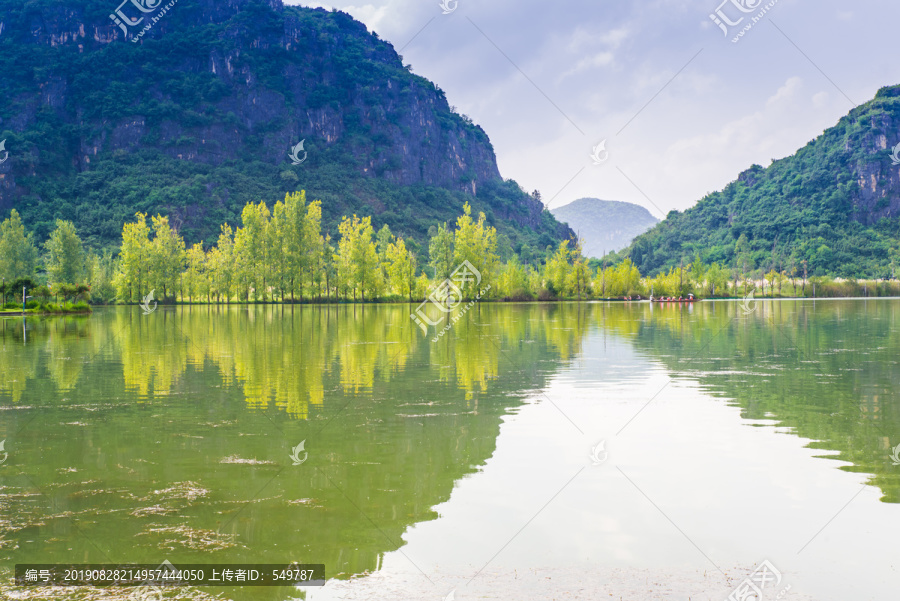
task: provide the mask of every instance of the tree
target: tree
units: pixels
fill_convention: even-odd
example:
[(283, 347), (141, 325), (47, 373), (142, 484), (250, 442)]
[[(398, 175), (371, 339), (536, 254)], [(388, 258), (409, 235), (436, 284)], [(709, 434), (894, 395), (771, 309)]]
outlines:
[(735, 248), (734, 253), (736, 266), (740, 271), (743, 278), (746, 278), (749, 269), (753, 269), (754, 265), (750, 252), (750, 246), (746, 234), (742, 233), (735, 244)]
[(160, 298), (164, 299), (169, 298), (176, 299), (179, 288), (179, 280), (184, 269), (186, 257), (184, 240), (170, 225), (167, 216), (157, 215), (151, 218), (154, 236), (150, 249), (150, 279), (152, 288), (161, 292)]
[(207, 270), (207, 256), (203, 249), (202, 241), (194, 245), (186, 252), (187, 264), (187, 270), (185, 273), (185, 289), (182, 294), (187, 293), (189, 302), (193, 302), (193, 297), (196, 295), (201, 297), (209, 294), (209, 286)]
[(136, 213), (134, 223), (127, 223), (123, 225), (119, 272), (116, 277), (115, 282), (118, 298), (124, 302), (139, 300), (151, 289), (150, 284), (151, 244), (149, 239), (150, 231), (145, 213)]
[(376, 244), (376, 250), (379, 260), (379, 271), (380, 279), (383, 285), (387, 290), (389, 295), (392, 287), (390, 280), (389, 269), (390, 261), (388, 257), (388, 250), (390, 245), (394, 243), (394, 235), (392, 234), (388, 225), (385, 223), (375, 236)]
[(570, 259), (572, 252), (568, 247), (569, 240), (564, 240), (559, 245), (555, 253), (548, 258), (545, 265), (545, 277), (548, 289), (550, 292), (560, 296), (566, 296), (568, 289), (569, 273), (571, 268)]
[(518, 257), (512, 256), (500, 271), (498, 295), (504, 298), (515, 300), (530, 296), (530, 292), (528, 288), (527, 274), (525, 269), (519, 262)]
[(641, 277), (637, 268), (628, 257), (621, 263), (613, 269), (609, 279), (609, 290), (610, 296), (623, 296), (640, 293), (642, 288), (641, 283)]
[(728, 283), (728, 272), (718, 263), (714, 263), (707, 268), (706, 277), (706, 288), (710, 296), (722, 296), (727, 293)]
[(321, 287), (323, 283), (327, 286), (327, 280), (329, 257), (333, 254), (333, 250), (329, 253), (326, 239), (322, 237), (321, 226), (322, 217), (321, 202), (317, 200), (307, 204), (302, 223), (302, 246), (306, 261), (307, 268), (310, 275), (309, 280), (311, 285), (321, 298)]
[(429, 264), (433, 270), (433, 276), (435, 281), (442, 281), (449, 277), (454, 268), (454, 250), (453, 245), (454, 237), (452, 232), (448, 229), (446, 224), (442, 224), (431, 238), (429, 244)]
[(227, 223), (222, 226), (216, 246), (210, 250), (208, 261), (208, 268), (210, 273), (211, 287), (216, 291), (217, 301), (220, 295), (224, 296), (226, 302), (230, 302), (231, 297), (235, 291), (234, 246), (232, 229)]
[(327, 298), (330, 298), (331, 290), (335, 288), (335, 284), (337, 281), (337, 267), (334, 261), (330, 259), (335, 256), (336, 250), (332, 244), (330, 235), (326, 235), (323, 240), (322, 251), (322, 261), (325, 266), (323, 274), (324, 280), (325, 294)]
[(280, 256), (275, 259), (278, 261), (277, 274), (281, 281), (282, 299), (286, 291), (290, 291), (292, 302), (299, 285), (301, 300), (303, 276), (306, 270), (306, 257), (303, 251), (303, 209), (305, 205), (305, 192), (287, 193), (284, 200), (276, 204), (273, 210), (272, 219), (275, 243), (280, 249)]
[(0, 223), (0, 277), (9, 282), (19, 278), (30, 278), (34, 276), (38, 256), (38, 252), (34, 242), (34, 237), (32, 233), (26, 233), (24, 225), (18, 212), (12, 208), (9, 218)]
[(361, 220), (354, 214), (352, 218), (344, 217), (339, 227), (341, 238), (338, 245), (338, 277), (346, 293), (352, 291), (354, 300), (360, 295), (364, 302), (368, 292), (370, 300), (380, 284), (378, 280), (380, 273), (378, 256), (376, 246), (373, 240), (374, 231), (371, 224), (371, 217), (366, 217)]
[(235, 232), (234, 251), (236, 272), (240, 290), (248, 301), (251, 287), (254, 292), (254, 298), (266, 300), (266, 293), (267, 279), (270, 273), (268, 262), (269, 257), (268, 250), (270, 244), (268, 223), (270, 218), (270, 213), (268, 208), (262, 200), (259, 204), (249, 203), (245, 206), (242, 212), (242, 227)]
[(90, 284), (91, 295), (94, 300), (101, 303), (108, 303), (116, 298), (116, 290), (114, 285), (117, 263), (110, 249), (104, 249), (100, 256), (89, 252), (87, 260), (87, 280)]
[(56, 219), (56, 227), (45, 244), (46, 253), (45, 264), (49, 280), (53, 284), (67, 283), (72, 284), (83, 282), (86, 274), (86, 258), (81, 239), (77, 235), (76, 228), (72, 222)]
[(698, 251), (690, 267), (690, 277), (697, 291), (702, 290), (706, 281), (707, 275), (709, 268), (704, 262)]
[(464, 214), (457, 219), (454, 240), (454, 270), (467, 261), (479, 272), (481, 279), (479, 283), (472, 279), (462, 282), (456, 282), (464, 298), (472, 298), (477, 294), (479, 285), (482, 289), (496, 284), (495, 280), (499, 259), (497, 252), (497, 234), (495, 228), (486, 224), (486, 217), (484, 213), (480, 213), (477, 222), (472, 219), (470, 204), (464, 203)]
[(405, 242), (401, 237), (394, 242), (389, 243), (386, 253), (389, 288), (412, 301), (416, 285), (416, 260), (414, 254), (406, 248)]
[(284, 202), (277, 202), (273, 208), (271, 218), (268, 224), (268, 239), (269, 247), (267, 255), (270, 263), (272, 283), (278, 291), (283, 302), (290, 283), (291, 267), (287, 254), (288, 238), (290, 230)]
[(775, 284), (779, 277), (779, 273), (773, 268), (765, 276), (765, 280), (768, 280), (770, 284), (770, 296), (774, 297)]

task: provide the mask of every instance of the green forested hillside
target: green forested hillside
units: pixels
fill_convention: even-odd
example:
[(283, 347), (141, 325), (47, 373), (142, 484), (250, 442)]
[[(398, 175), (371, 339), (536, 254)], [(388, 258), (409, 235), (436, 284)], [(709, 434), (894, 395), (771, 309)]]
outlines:
[[(512, 248), (528, 255), (571, 234), (517, 185), (500, 177), (492, 147), (484, 131), (465, 116), (454, 113), (438, 86), (410, 72), (394, 49), (345, 13), (283, 5), (280, 0), (180, 0), (139, 40), (109, 19), (117, 3), (106, 0), (0, 0), (0, 136), (10, 156), (0, 167), (0, 219), (16, 208), (40, 242), (46, 239), (58, 218), (74, 221), (81, 236), (94, 247), (116, 245), (124, 223), (138, 212), (166, 214), (188, 242), (215, 240), (222, 222), (236, 224), (247, 201), (274, 203), (287, 193), (305, 189), (311, 198), (322, 199), (323, 227), (335, 236), (340, 216), (356, 213), (422, 244), (430, 227), (457, 218), (466, 200), (485, 214)], [(303, 140), (302, 164), (294, 165), (287, 154)]]
[(897, 264), (900, 229), (900, 164), (891, 160), (892, 148), (900, 142), (900, 86), (882, 88), (873, 100), (852, 110), (848, 116), (791, 156), (774, 162), (767, 169), (755, 164), (722, 190), (704, 197), (697, 205), (683, 212), (672, 211), (663, 222), (638, 238), (623, 254), (630, 257), (643, 273), (656, 273), (699, 255), (708, 262), (722, 262), (747, 273), (774, 270), (803, 273), (804, 265), (810, 275), (830, 275), (846, 277), (891, 277)]

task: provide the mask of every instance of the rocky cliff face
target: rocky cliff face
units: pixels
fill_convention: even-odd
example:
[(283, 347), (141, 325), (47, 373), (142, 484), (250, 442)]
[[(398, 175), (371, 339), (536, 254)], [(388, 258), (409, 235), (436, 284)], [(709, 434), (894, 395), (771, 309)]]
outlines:
[[(867, 156), (857, 157), (849, 167), (858, 187), (853, 196), (852, 219), (866, 225), (873, 225), (883, 218), (895, 218), (900, 216), (900, 119), (892, 112), (878, 112), (868, 114), (860, 117), (867, 129), (857, 140), (848, 139), (845, 144), (845, 150), (851, 153), (854, 142), (860, 144), (865, 150)], [(900, 87), (882, 89), (878, 98), (889, 99), (900, 99)], [(899, 148), (896, 154), (892, 151), (895, 147)]]
[[(292, 167), (287, 153), (302, 140), (305, 173), (287, 181), (338, 168), (345, 179), (371, 179), (402, 187), (435, 187), (481, 200), (495, 217), (535, 229), (548, 228), (541, 204), (522, 192), (512, 205), (479, 194), (486, 183), (501, 181), (493, 149), (484, 130), (451, 111), (443, 92), (432, 83), (407, 71), (394, 49), (344, 13), (283, 6), (281, 0), (124, 0), (36, 0), (24, 6), (10, 0), (0, 0), (0, 90), (6, 101), (0, 111), (0, 137), (5, 135), (10, 159), (0, 164), (0, 208), (5, 210), (30, 198), (47, 202), (46, 178), (82, 179), (85, 173), (116, 171), (116, 162), (127, 164), (151, 151), (172, 160), (166, 174), (183, 161), (213, 169), (229, 166), (244, 170), (249, 162), (280, 170)], [(234, 191), (213, 180), (195, 204), (218, 203), (234, 198)], [(210, 211), (169, 202), (163, 206), (188, 220)], [(349, 186), (378, 213), (380, 200), (362, 184)], [(552, 237), (567, 235), (567, 229), (551, 223)], [(129, 185), (129, 193), (142, 194)]]

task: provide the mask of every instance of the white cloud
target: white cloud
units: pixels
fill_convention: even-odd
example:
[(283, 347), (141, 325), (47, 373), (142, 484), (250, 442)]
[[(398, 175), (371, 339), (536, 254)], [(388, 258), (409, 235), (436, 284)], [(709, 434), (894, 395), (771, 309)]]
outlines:
[[(878, 19), (855, 19), (843, 0), (823, 0), (812, 10), (802, 2), (781, 0), (765, 20), (748, 32), (739, 44), (731, 44), (707, 17), (716, 6), (707, 0), (648, 0), (639, 4), (569, 0), (564, 11), (537, 0), (460, 0), (455, 13), (442, 16), (438, 0), (354, 0), (331, 0), (331, 4), (356, 16), (399, 49), (419, 34), (402, 52), (405, 61), (445, 90), (451, 102), (485, 128), (495, 147), (502, 174), (529, 190), (540, 189), (547, 200), (584, 167), (553, 204), (558, 205), (586, 195), (637, 202), (658, 213), (687, 208), (709, 191), (721, 188), (752, 164), (789, 155), (833, 124), (852, 107), (831, 82), (860, 103), (872, 97), (879, 87), (900, 82), (888, 80), (896, 70), (892, 53), (884, 51), (883, 40), (893, 38), (893, 25), (900, 16), (900, 3), (877, 3)], [(590, 165), (590, 146), (608, 137), (611, 160), (601, 166)], [(618, 169), (627, 174), (661, 209), (656, 211)], [(616, 135), (630, 119), (635, 118), (620, 135)]]

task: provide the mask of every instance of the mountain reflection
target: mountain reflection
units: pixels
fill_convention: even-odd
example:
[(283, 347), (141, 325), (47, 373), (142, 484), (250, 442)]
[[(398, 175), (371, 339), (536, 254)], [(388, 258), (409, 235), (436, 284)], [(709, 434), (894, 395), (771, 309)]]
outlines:
[[(635, 385), (633, 369), (593, 350), (610, 338), (665, 366), (672, 377), (698, 380), (709, 393), (740, 406), (747, 420), (773, 420), (849, 464), (845, 469), (867, 473), (888, 502), (900, 502), (900, 469), (890, 463), (889, 448), (899, 443), (900, 318), (897, 301), (762, 302), (749, 314), (737, 303), (700, 303), (692, 307), (588, 303), (476, 305), (435, 343), (412, 322), (408, 305), (276, 306), (205, 306), (161, 308), (149, 316), (129, 307), (102, 309), (89, 317), (27, 318), (0, 320), (0, 434), (10, 458), (0, 469), (0, 564), (108, 560), (154, 563), (167, 556), (172, 562), (325, 562), (329, 575), (347, 576), (377, 569), (384, 554), (401, 547), (409, 526), (438, 517), (432, 508), (448, 500), (456, 482), (481, 468), (495, 451), (502, 421), (572, 360), (607, 361), (579, 386)], [(274, 590), (228, 593), (236, 598), (279, 598), (288, 594)], [(294, 467), (287, 454), (302, 440), (310, 460)]]

